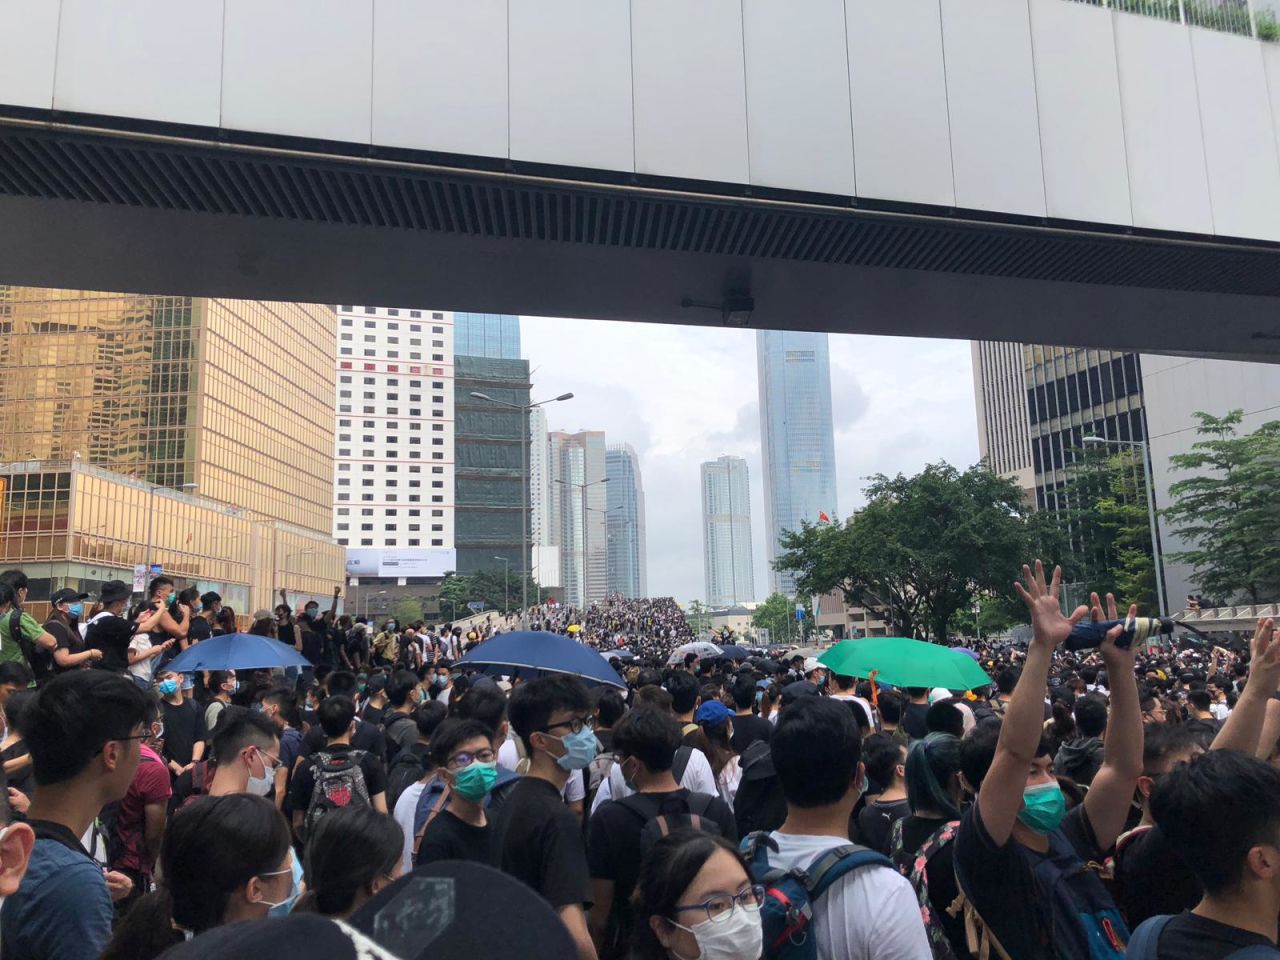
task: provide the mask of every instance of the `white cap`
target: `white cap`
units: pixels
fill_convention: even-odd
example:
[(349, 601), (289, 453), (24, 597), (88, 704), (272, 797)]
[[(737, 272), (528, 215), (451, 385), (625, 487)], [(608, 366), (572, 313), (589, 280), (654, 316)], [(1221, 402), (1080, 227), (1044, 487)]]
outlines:
[(814, 657), (809, 657), (804, 662), (803, 668), (806, 675), (811, 672), (817, 669), (826, 669), (825, 665), (819, 662), (818, 658)]

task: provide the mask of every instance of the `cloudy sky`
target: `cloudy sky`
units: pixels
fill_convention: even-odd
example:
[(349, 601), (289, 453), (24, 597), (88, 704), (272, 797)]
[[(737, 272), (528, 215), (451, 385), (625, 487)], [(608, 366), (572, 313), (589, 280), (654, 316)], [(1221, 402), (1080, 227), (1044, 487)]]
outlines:
[[(576, 399), (547, 407), (549, 428), (605, 430), (607, 442), (629, 442), (640, 457), (647, 512), (649, 594), (671, 595), (684, 602), (704, 595), (699, 464), (725, 454), (742, 456), (749, 464), (752, 497), (753, 554), (757, 600), (768, 594), (754, 331), (555, 318), (523, 317), (523, 350), (531, 365), (535, 400), (572, 390)], [(844, 335), (831, 335), (830, 350), (839, 510), (845, 517), (863, 502), (864, 477), (877, 473), (915, 472), (928, 462), (944, 459), (963, 468), (978, 459), (969, 342)]]

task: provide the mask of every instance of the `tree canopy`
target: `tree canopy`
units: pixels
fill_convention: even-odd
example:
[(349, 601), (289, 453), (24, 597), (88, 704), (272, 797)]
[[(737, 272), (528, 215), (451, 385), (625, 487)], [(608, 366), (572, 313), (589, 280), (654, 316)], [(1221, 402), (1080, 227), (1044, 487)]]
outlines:
[[(484, 610), (517, 610), (521, 604), (520, 573), (513, 570), (508, 577), (503, 567), (480, 570), (472, 574), (462, 575), (451, 573), (447, 575), (441, 585), (439, 597), (441, 616), (445, 621), (466, 618), (476, 612), (466, 605), (472, 602), (484, 603)], [(528, 592), (531, 604), (538, 596), (538, 584), (530, 577), (528, 584)]]
[(1222, 417), (1197, 412), (1200, 437), (1189, 453), (1171, 456), (1172, 469), (1191, 474), (1170, 485), (1171, 506), (1162, 511), (1178, 535), (1189, 545), (1187, 550), (1170, 553), (1172, 559), (1190, 564), (1203, 591), (1214, 599), (1226, 602), (1243, 597), (1255, 605), (1280, 596), (1280, 421), (1267, 422), (1251, 433), (1239, 436), (1244, 411), (1234, 410)]
[(1018, 486), (979, 464), (961, 473), (949, 464), (937, 462), (913, 477), (875, 475), (865, 489), (867, 506), (843, 523), (818, 525), (803, 523), (801, 530), (784, 533), (775, 568), (796, 573), (798, 594), (807, 596), (839, 589), (848, 603), (873, 609), (901, 635), (946, 638), (948, 624), (959, 610), (971, 608), (979, 594), (1006, 595), (1022, 564), (1055, 539), (1051, 523), (1031, 513)]

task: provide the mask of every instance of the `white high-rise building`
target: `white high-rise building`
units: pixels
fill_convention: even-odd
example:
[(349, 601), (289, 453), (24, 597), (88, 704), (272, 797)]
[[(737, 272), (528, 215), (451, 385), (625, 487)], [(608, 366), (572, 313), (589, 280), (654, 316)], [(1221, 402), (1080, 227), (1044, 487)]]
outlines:
[(579, 607), (604, 599), (607, 593), (607, 560), (605, 436), (601, 431), (582, 431), (572, 434), (557, 431), (549, 433), (549, 450), (551, 493), (547, 515), (554, 544), (560, 548), (561, 578), (567, 604)]
[(704, 563), (707, 603), (712, 609), (723, 609), (753, 600), (755, 595), (752, 558), (749, 475), (747, 462), (740, 457), (722, 456), (716, 460), (701, 464), (701, 484), (703, 516)]
[(993, 472), (1017, 482), (1033, 501), (1035, 493), (1035, 472), (1033, 468), (1027, 400), (1023, 346), (1019, 342), (971, 341), (971, 348), (980, 455)]
[(561, 560), (558, 542), (553, 536), (549, 515), (552, 492), (551, 487), (550, 454), (546, 411), (541, 407), (535, 407), (529, 414), (530, 524), (531, 550), (531, 575), (540, 587), (552, 588), (561, 586)]
[(334, 537), (348, 549), (348, 568), (356, 551), (379, 551), (450, 550), (454, 547), (454, 447), (453, 314), (448, 312), (418, 309), (339, 305), (336, 368), (335, 492)]

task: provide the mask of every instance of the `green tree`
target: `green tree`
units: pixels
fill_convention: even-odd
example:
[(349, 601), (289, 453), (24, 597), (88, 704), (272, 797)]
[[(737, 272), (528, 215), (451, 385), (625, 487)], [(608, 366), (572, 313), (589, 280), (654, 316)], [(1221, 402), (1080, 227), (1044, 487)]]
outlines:
[(1189, 549), (1171, 554), (1172, 559), (1190, 564), (1201, 587), (1209, 596), (1226, 602), (1243, 596), (1255, 604), (1280, 597), (1280, 460), (1280, 421), (1267, 422), (1248, 435), (1238, 435), (1244, 411), (1234, 410), (1220, 418), (1199, 411), (1198, 434), (1203, 438), (1192, 445), (1191, 452), (1170, 457), (1172, 469), (1193, 474), (1170, 485), (1171, 506), (1163, 511), (1178, 535), (1190, 545)]
[(1066, 581), (1078, 585), (1083, 596), (1091, 591), (1116, 593), (1124, 604), (1135, 603), (1145, 610), (1155, 610), (1157, 597), (1145, 482), (1139, 451), (1129, 447), (1116, 451), (1099, 445), (1069, 452), (1073, 460), (1067, 470), (1067, 482), (1057, 495), (1056, 510), (1045, 512), (1055, 519), (1067, 548), (1061, 555)]
[(971, 607), (978, 593), (1007, 593), (1022, 563), (1035, 552), (1050, 531), (1042, 522), (1028, 521), (1028, 507), (1018, 486), (978, 464), (962, 473), (946, 463), (931, 464), (914, 477), (876, 475), (865, 490), (868, 505), (844, 523), (815, 526), (805, 523), (800, 530), (782, 535), (783, 550), (774, 567), (796, 573), (798, 595), (807, 596), (839, 589), (848, 603), (871, 608), (903, 635), (944, 638), (955, 611)]
[(391, 615), (401, 627), (414, 623), (423, 619), (424, 609), (422, 601), (414, 597), (402, 597), (397, 599), (392, 608)]
[(465, 607), (468, 600), (469, 586), (468, 579), (449, 571), (442, 582), (439, 595), (439, 602), (441, 617), (445, 622), (464, 618), (472, 612)]
[(977, 597), (974, 605), (956, 611), (949, 625), (949, 632), (969, 638), (986, 637), (1003, 633), (1012, 626), (1025, 621), (1025, 606), (1009, 594), (985, 594)]
[(684, 616), (695, 636), (705, 639), (702, 635), (710, 629), (711, 621), (710, 610), (700, 601), (695, 599), (684, 609)]
[[(477, 571), (469, 575), (447, 574), (441, 586), (439, 599), (442, 619), (449, 620), (463, 619), (475, 613), (467, 604), (474, 602), (484, 603), (484, 610), (495, 611), (519, 611), (521, 602), (520, 573), (514, 570), (508, 575), (504, 566)], [(532, 578), (528, 579), (528, 593), (530, 604), (534, 603), (539, 594), (539, 586)]]
[(767, 629), (769, 633), (769, 642), (775, 644), (783, 643), (792, 632), (791, 621), (794, 611), (794, 606), (788, 598), (779, 593), (773, 593), (752, 613), (752, 623), (754, 627)]

